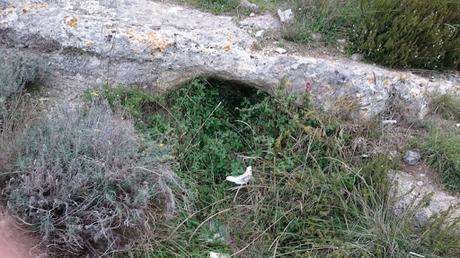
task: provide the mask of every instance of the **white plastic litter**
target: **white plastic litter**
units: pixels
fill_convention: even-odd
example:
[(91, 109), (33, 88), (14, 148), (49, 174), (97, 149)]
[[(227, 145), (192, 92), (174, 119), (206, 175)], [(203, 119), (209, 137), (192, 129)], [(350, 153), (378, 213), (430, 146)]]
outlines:
[(250, 165), (248, 168), (247, 166), (245, 173), (239, 176), (228, 176), (227, 175), (226, 180), (234, 183), (238, 185), (240, 185), (247, 184), (252, 178), (252, 168)]
[(382, 124), (384, 125), (393, 124), (397, 124), (397, 120), (382, 120)]
[(284, 54), (287, 53), (287, 50), (282, 48), (275, 48), (274, 51), (280, 54)]
[(288, 10), (283, 11), (280, 9), (279, 8), (277, 12), (279, 17), (279, 18), (282, 23), (288, 23), (292, 22), (293, 18), (293, 13), (291, 9), (286, 9)]
[(209, 253), (209, 257), (212, 258), (226, 258), (230, 257), (228, 254), (224, 254), (210, 251), (212, 252)]

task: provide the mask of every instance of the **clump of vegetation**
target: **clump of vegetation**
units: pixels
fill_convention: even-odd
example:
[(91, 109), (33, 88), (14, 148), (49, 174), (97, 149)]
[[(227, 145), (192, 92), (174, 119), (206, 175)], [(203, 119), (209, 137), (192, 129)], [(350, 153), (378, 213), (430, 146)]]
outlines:
[(444, 185), (450, 190), (460, 192), (460, 134), (454, 132), (446, 133), (435, 131), (431, 133), (423, 147), (428, 161), (442, 177)]
[(8, 60), (3, 60), (0, 63), (0, 122), (4, 119), (7, 114), (8, 106), (8, 100), (17, 95), (23, 91), (26, 85), (31, 83), (36, 82), (45, 74), (46, 69), (46, 65), (40, 60), (27, 60), (19, 58)]
[[(391, 210), (392, 202), (389, 196), (388, 170), (398, 166), (395, 162), (383, 157), (374, 157), (370, 160), (352, 159), (348, 156), (353, 142), (353, 133), (340, 126), (339, 122), (327, 119), (311, 110), (307, 101), (299, 105), (294, 98), (286, 97), (282, 90), (274, 96), (236, 85), (226, 85), (222, 82), (210, 82), (203, 80), (196, 80), (163, 97), (152, 97), (139, 90), (105, 90), (101, 93), (109, 98), (111, 103), (121, 103), (125, 110), (140, 118), (137, 124), (142, 131), (172, 147), (177, 163), (175, 171), (191, 191), (193, 205), (179, 213), (175, 219), (166, 223), (171, 230), (169, 239), (161, 242), (149, 257), (206, 257), (211, 250), (246, 257), (290, 256), (297, 257), (348, 257), (352, 256), (405, 257), (414, 252), (424, 255), (455, 256), (460, 255), (455, 236), (439, 223), (416, 229), (412, 223), (413, 211), (407, 211), (402, 215), (395, 215)], [(248, 165), (253, 167), (254, 180), (247, 185), (236, 187), (225, 180), (226, 175), (240, 175)]]
[(214, 13), (224, 13), (229, 12), (234, 10), (239, 6), (240, 2), (240, 0), (185, 0), (188, 2), (193, 5), (197, 6), (201, 8), (209, 10)]
[(128, 120), (123, 120), (113, 114), (107, 103), (95, 103), (86, 111), (81, 108), (65, 108), (51, 116), (44, 116), (38, 124), (24, 131), (22, 135), (16, 143), (21, 147), (21, 154), (15, 163), (18, 176), (10, 178), (4, 191), (10, 212), (41, 235), (45, 247), (52, 252), (73, 256), (93, 255), (113, 256), (116, 252), (135, 251), (145, 243), (143, 238), (155, 241), (155, 220), (174, 208), (174, 200), (169, 185), (174, 179), (167, 169), (162, 165), (167, 157), (165, 151), (155, 142), (146, 143), (137, 138), (134, 129)]
[(35, 116), (35, 111), (40, 109), (39, 104), (33, 97), (31, 93), (33, 93), (34, 87), (45, 76), (47, 68), (43, 60), (36, 59), (32, 60), (17, 58), (5, 58), (0, 61), (0, 154), (0, 186), (3, 186), (3, 182), (11, 175), (12, 170), (14, 170), (13, 162), (20, 154), (17, 147), (14, 142), (17, 135), (24, 128), (31, 124)]
[[(295, 21), (293, 25), (286, 28), (284, 35), (285, 39), (306, 44), (314, 43), (314, 33), (319, 33), (319, 41), (328, 44), (332, 45), (336, 43), (337, 39), (344, 38), (347, 36), (346, 32), (347, 16), (345, 11), (347, 7), (346, 2), (348, 1), (338, 0), (294, 0), (296, 13), (295, 14)], [(353, 11), (353, 8), (348, 9)]]
[(455, 1), (436, 0), (432, 1), (418, 0), (385, 0), (381, 1), (367, 0), (359, 0), (358, 5), (360, 11), (359, 15), (353, 19), (353, 24), (348, 34), (351, 42), (351, 50), (361, 53), (370, 60), (393, 67), (408, 67), (428, 69), (454, 68), (460, 60), (460, 16), (460, 5)]
[(440, 95), (433, 98), (431, 104), (431, 109), (432, 109), (434, 113), (441, 115), (443, 118), (447, 119), (451, 119), (455, 120), (460, 121), (460, 97), (449, 94), (443, 94), (445, 95)]

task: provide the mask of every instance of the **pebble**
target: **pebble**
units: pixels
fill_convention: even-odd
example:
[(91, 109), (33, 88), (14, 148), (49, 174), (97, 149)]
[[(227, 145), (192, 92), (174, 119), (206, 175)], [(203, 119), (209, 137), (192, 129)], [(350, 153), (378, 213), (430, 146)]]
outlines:
[(280, 54), (284, 54), (287, 53), (287, 50), (283, 48), (275, 48), (274, 51)]
[(255, 33), (255, 37), (262, 37), (264, 33), (264, 30), (260, 30)]
[(363, 55), (358, 53), (355, 53), (351, 55), (351, 59), (356, 62), (358, 62), (364, 60), (364, 59)]
[(419, 152), (411, 150), (410, 150), (406, 152), (404, 156), (404, 160), (406, 163), (407, 164), (412, 166), (417, 164), (420, 160), (421, 158), (421, 154)]

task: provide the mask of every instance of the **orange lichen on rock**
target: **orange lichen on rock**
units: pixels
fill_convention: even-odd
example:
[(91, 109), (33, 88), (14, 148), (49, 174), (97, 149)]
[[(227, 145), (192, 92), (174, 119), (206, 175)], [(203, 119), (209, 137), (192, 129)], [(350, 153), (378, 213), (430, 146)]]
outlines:
[(145, 45), (150, 48), (152, 54), (159, 51), (159, 52), (163, 52), (164, 50), (168, 48), (172, 45), (173, 41), (165, 36), (164, 34), (155, 32), (149, 32), (142, 34), (135, 31), (129, 31), (125, 33), (124, 33), (128, 38), (136, 41)]
[(13, 7), (9, 7), (3, 10), (0, 10), (0, 17), (6, 16), (12, 14), (15, 10), (16, 9), (13, 5)]
[(231, 35), (230, 34), (227, 38), (227, 42), (224, 46), (224, 48), (223, 46), (225, 52), (229, 52), (231, 50), (233, 43), (233, 39)]
[(70, 17), (68, 17), (68, 16), (64, 18), (64, 23), (68, 26), (74, 29), (76, 29), (78, 24), (78, 18), (74, 16)]

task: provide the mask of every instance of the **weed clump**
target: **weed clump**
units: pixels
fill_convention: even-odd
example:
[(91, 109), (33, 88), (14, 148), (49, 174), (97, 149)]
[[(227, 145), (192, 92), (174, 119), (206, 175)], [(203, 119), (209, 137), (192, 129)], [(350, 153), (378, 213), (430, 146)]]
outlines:
[(234, 10), (239, 6), (240, 2), (239, 0), (188, 0), (186, 1), (201, 8), (209, 10), (214, 13), (222, 13), (229, 12)]
[(17, 142), (21, 148), (21, 156), (16, 160), (18, 176), (11, 178), (3, 192), (8, 202), (8, 207), (14, 215), (41, 235), (45, 247), (52, 252), (68, 256), (95, 255), (112, 256), (116, 253), (130, 250), (134, 252), (145, 243), (143, 237), (155, 240), (155, 231), (152, 226), (157, 218), (173, 209), (174, 203), (171, 189), (168, 185), (174, 180), (164, 165), (166, 154), (156, 143), (143, 143), (136, 137), (134, 129), (128, 120), (119, 119), (105, 102), (98, 104), (94, 103), (87, 112), (81, 108), (65, 108), (52, 116), (44, 116), (37, 125), (26, 130)]
[(454, 96), (455, 95), (443, 94), (445, 95), (440, 95), (433, 98), (431, 104), (431, 108), (433, 112), (440, 115), (444, 118), (447, 119), (460, 120), (460, 97)]
[(452, 132), (453, 133), (443, 133), (435, 131), (431, 133), (427, 140), (423, 146), (424, 151), (428, 161), (433, 168), (441, 175), (444, 185), (446, 185), (449, 190), (460, 192), (460, 134)]

